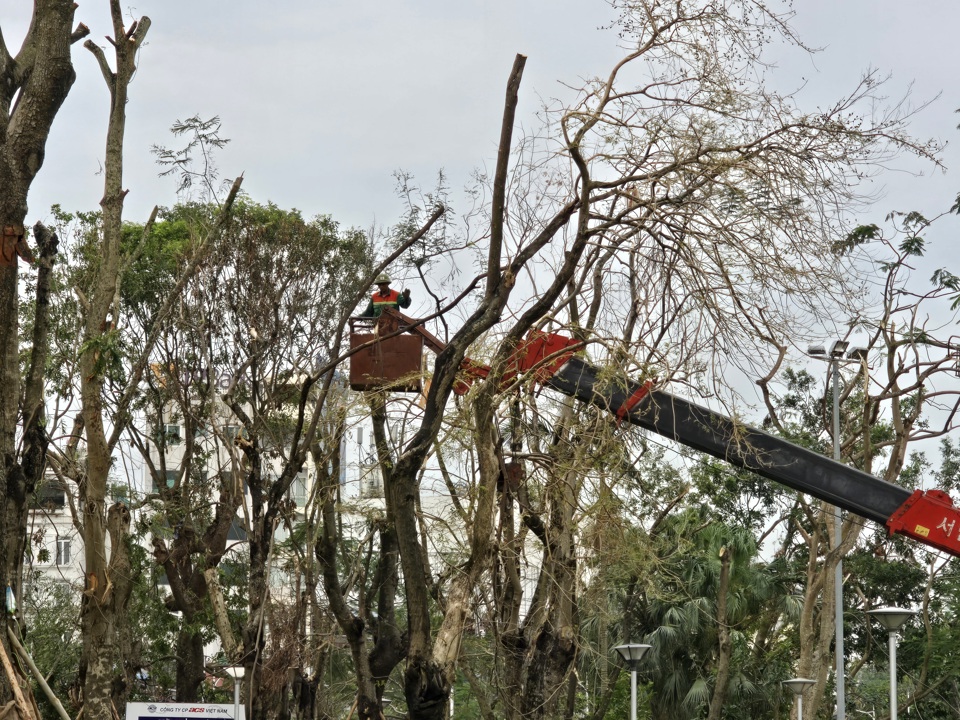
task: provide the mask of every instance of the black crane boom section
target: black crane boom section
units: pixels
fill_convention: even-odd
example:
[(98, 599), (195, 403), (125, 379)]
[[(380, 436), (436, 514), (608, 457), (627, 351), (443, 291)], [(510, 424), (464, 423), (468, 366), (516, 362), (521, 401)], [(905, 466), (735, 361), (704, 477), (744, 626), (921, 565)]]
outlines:
[[(571, 357), (546, 383), (554, 389), (618, 415), (624, 420), (800, 491), (882, 524), (886, 523), (911, 496), (911, 491), (752, 427), (738, 423), (723, 415), (660, 390), (651, 389), (644, 394), (642, 384), (631, 381), (625, 386), (612, 382), (598, 382), (597, 369), (578, 357)], [(640, 394), (644, 399), (625, 412), (617, 412)]]

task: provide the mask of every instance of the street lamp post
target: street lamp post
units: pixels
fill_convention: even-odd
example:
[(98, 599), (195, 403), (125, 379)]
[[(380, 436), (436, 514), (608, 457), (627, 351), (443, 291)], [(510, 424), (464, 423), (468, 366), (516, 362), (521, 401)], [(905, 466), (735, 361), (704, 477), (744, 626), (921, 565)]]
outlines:
[(244, 676), (245, 668), (241, 665), (224, 667), (224, 670), (234, 679), (234, 713), (233, 720), (240, 720), (240, 697), (241, 681)]
[(890, 678), (889, 682), (890, 706), (890, 720), (897, 720), (898, 703), (897, 698), (896, 657), (896, 632), (916, 613), (911, 610), (894, 607), (883, 607), (868, 611), (869, 615), (873, 616), (888, 632), (889, 664)]
[[(832, 419), (833, 433), (833, 452), (835, 461), (841, 461), (840, 427), (840, 418), (839, 365), (845, 353), (848, 360), (861, 360), (865, 357), (866, 349), (856, 348), (847, 353), (849, 342), (842, 340), (835, 340), (828, 355), (823, 346), (809, 346), (808, 353), (812, 356), (829, 360), (833, 397)], [(844, 649), (843, 598), (842, 584), (843, 580), (842, 560), (838, 553), (835, 575), (834, 602), (835, 608), (836, 687), (837, 706), (836, 720), (845, 720), (845, 672)], [(834, 548), (839, 548), (842, 541), (842, 518), (840, 508), (834, 505)]]
[(621, 656), (627, 664), (631, 673), (631, 709), (630, 720), (636, 720), (637, 716), (637, 668), (640, 661), (645, 654), (652, 646), (648, 644), (637, 644), (630, 643), (621, 645), (614, 648)]
[(803, 694), (806, 689), (815, 684), (815, 680), (797, 677), (782, 682), (793, 692), (796, 700), (797, 714), (797, 720), (803, 720)]

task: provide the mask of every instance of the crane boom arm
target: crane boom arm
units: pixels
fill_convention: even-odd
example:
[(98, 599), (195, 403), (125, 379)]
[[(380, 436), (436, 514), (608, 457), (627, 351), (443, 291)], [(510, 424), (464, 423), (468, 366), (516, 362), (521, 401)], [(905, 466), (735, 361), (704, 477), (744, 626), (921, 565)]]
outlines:
[[(902, 534), (930, 546), (960, 557), (960, 511), (947, 493), (939, 490), (908, 490), (733, 419), (653, 387), (653, 383), (599, 381), (600, 371), (576, 355), (583, 343), (558, 334), (534, 332), (518, 346), (499, 380), (508, 384), (521, 374), (568, 395), (613, 413), (618, 423), (629, 422), (883, 525), (892, 533)], [(392, 311), (385, 311), (387, 325), (380, 332), (399, 330), (420, 335), (429, 349), (440, 354), (446, 345), (422, 327), (422, 323)], [(489, 376), (489, 367), (465, 357), (461, 366), (462, 378), (455, 389), (459, 395), (467, 391), (471, 383)]]
[(755, 428), (737, 422), (723, 415), (642, 383), (630, 382), (625, 386), (598, 382), (598, 370), (579, 357), (569, 356), (564, 364), (544, 381), (547, 385), (561, 392), (609, 411), (619, 419), (639, 426), (842, 508), (888, 527), (891, 533), (899, 533), (960, 557), (960, 512), (947, 494), (939, 490), (911, 491)]

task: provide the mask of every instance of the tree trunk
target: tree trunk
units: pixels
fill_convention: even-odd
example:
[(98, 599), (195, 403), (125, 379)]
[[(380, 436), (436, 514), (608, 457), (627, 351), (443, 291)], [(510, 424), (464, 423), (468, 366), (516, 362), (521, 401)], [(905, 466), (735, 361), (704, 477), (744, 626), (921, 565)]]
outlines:
[[(154, 561), (163, 568), (170, 584), (171, 595), (167, 602), (167, 608), (181, 612), (183, 619), (178, 639), (176, 658), (177, 698), (183, 701), (199, 700), (199, 688), (204, 678), (203, 657), (203, 643), (200, 635), (191, 629), (195, 617), (205, 609), (208, 601), (227, 662), (237, 660), (237, 648), (218, 578), (218, 566), (226, 550), (228, 534), (241, 502), (241, 495), (233, 474), (220, 474), (220, 491), (214, 515), (201, 535), (196, 532), (191, 518), (187, 517), (169, 546), (161, 537), (153, 536)], [(196, 490), (185, 484), (182, 489), (185, 495)]]
[(205, 677), (204, 664), (204, 644), (202, 635), (198, 632), (189, 628), (193, 619), (184, 615), (183, 624), (178, 633), (176, 648), (176, 698), (178, 702), (194, 702), (199, 700), (199, 689)]
[(731, 553), (729, 549), (721, 548), (721, 567), (716, 606), (718, 635), (718, 662), (713, 694), (710, 702), (707, 720), (720, 720), (727, 694), (731, 672), (732, 645), (727, 611), (731, 566)]
[[(488, 383), (496, 383), (519, 339), (540, 319), (565, 288), (585, 250), (589, 235), (587, 205), (583, 200), (589, 197), (589, 184), (584, 176), (580, 197), (563, 206), (515, 256), (504, 271), (489, 272), (483, 302), (437, 357), (432, 383), (426, 397), (421, 423), (399, 458), (388, 490), (396, 507), (396, 526), (408, 611), (408, 662), (404, 677), (404, 689), (411, 720), (439, 720), (445, 716), (451, 686), (448, 666), (438, 662), (434, 656), (429, 594), (426, 585), (427, 570), (417, 520), (418, 474), (440, 431), (444, 408), (453, 390), (459, 369), (471, 344), (500, 320), (518, 275), (539, 250), (549, 243), (579, 209), (578, 232), (552, 282), (514, 325), (497, 354)], [(523, 64), (517, 58), (508, 88), (505, 118), (512, 113)], [(511, 123), (504, 121), (499, 152), (509, 152), (511, 145)], [(506, 184), (506, 162), (502, 174), (498, 168), (495, 185)], [(488, 262), (499, 266), (501, 259), (493, 252)], [(491, 221), (495, 231), (504, 218), (494, 216)], [(443, 639), (447, 648), (454, 647), (452, 634)]]
[[(89, 41), (84, 44), (96, 57), (110, 93), (111, 105), (106, 143), (104, 195), (101, 201), (102, 219), (101, 261), (86, 310), (84, 342), (80, 357), (82, 414), (84, 422), (87, 456), (84, 481), (80, 484), (86, 585), (81, 612), (83, 647), (81, 674), (85, 715), (89, 718), (109, 718), (126, 693), (119, 638), (125, 623), (130, 580), (128, 571), (120, 575), (110, 571), (130, 564), (124, 553), (130, 513), (124, 504), (117, 504), (110, 508), (112, 542), (108, 559), (106, 543), (108, 524), (106, 503), (112, 448), (105, 431), (103, 399), (104, 373), (112, 351), (104, 341), (116, 328), (118, 309), (117, 291), (121, 261), (120, 247), (123, 200), (126, 192), (122, 187), (124, 131), (128, 86), (135, 70), (136, 55), (150, 26), (150, 20), (145, 17), (125, 29), (119, 0), (110, 0), (113, 24), (117, 71), (112, 73), (101, 48)], [(126, 514), (126, 527), (118, 518)], [(114, 417), (114, 424), (124, 420)]]
[[(38, 244), (39, 266), (37, 281), (31, 356), (23, 396), (24, 400), (23, 411), (24, 420), (23, 449), (18, 461), (8, 463), (5, 455), (0, 472), (0, 478), (6, 468), (6, 490), (2, 506), (3, 547), (0, 551), (4, 563), (2, 571), (6, 581), (0, 588), (10, 587), (17, 602), (17, 611), (11, 614), (18, 618), (18, 625), (12, 626), (15, 632), (24, 627), (21, 597), (23, 562), (27, 538), (28, 510), (29, 501), (44, 472), (48, 439), (45, 428), (44, 395), (44, 374), (49, 348), (48, 340), (50, 285), (53, 261), (57, 252), (58, 238), (38, 222), (34, 229), (34, 236)], [(8, 612), (0, 626), (4, 647), (9, 647), (6, 630)], [(6, 696), (6, 691), (0, 693), (0, 700)], [(5, 684), (0, 681), (0, 687), (5, 688)]]
[[(39, 0), (35, 2), (31, 24), (19, 53), (13, 58), (0, 38), (0, 189), (0, 314), (0, 508), (0, 591), (9, 587), (14, 597), (20, 598), (29, 498), (42, 471), (46, 443), (41, 421), (43, 371), (46, 360), (45, 339), (38, 349), (36, 342), (38, 327), (45, 335), (47, 298), (38, 288), (34, 351), (26, 394), (41, 398), (39, 406), (24, 408), (24, 440), (29, 459), (17, 457), (15, 439), (20, 400), (18, 258), (29, 259), (30, 253), (25, 241), (24, 222), (28, 211), (27, 198), (30, 185), (43, 164), (46, 141), (54, 119), (75, 80), (70, 51), (72, 43), (89, 32), (82, 26), (71, 32), (76, 5), (70, 0)], [(9, 618), (21, 613), (5, 604), (0, 625), (0, 642), (12, 656), (7, 633)], [(11, 689), (5, 675), (0, 680), (0, 704), (11, 700)], [(55, 240), (47, 262), (56, 252)]]
[[(529, 661), (524, 668), (523, 718), (554, 718), (561, 714), (565, 696), (564, 689), (575, 660), (579, 630), (576, 611), (576, 564), (573, 520), (579, 483), (577, 473), (569, 472), (549, 481), (547, 490), (550, 506), (550, 520), (546, 535), (548, 543), (542, 550), (544, 557), (540, 571), (538, 595), (543, 599), (538, 612), (531, 612), (531, 622), (524, 627), (533, 648)], [(569, 460), (572, 466), (577, 467), (577, 460)]]
[[(833, 597), (832, 592), (835, 563), (829, 562), (827, 535), (815, 531), (806, 536), (809, 556), (803, 606), (801, 610), (799, 627), (800, 655), (797, 675), (813, 679), (817, 682), (805, 696), (810, 701), (805, 709), (811, 716), (815, 716), (824, 696), (830, 669), (830, 647), (833, 636), (833, 619), (832, 604), (824, 599)], [(829, 521), (829, 512), (824, 515)]]
[(273, 532), (272, 520), (264, 499), (262, 472), (260, 457), (255, 447), (246, 449), (247, 458), (251, 461), (247, 479), (251, 494), (251, 526), (248, 533), (248, 540), (250, 559), (248, 583), (248, 616), (242, 631), (243, 659), (246, 694), (244, 701), (250, 718), (258, 720), (264, 716), (264, 704), (259, 690), (262, 654), (265, 644), (266, 617), (268, 584), (268, 563)]
[(224, 654), (228, 661), (233, 661), (238, 656), (238, 646), (229, 617), (224, 596), (219, 581), (219, 571), (215, 565), (208, 567), (203, 571), (211, 607), (211, 611)]

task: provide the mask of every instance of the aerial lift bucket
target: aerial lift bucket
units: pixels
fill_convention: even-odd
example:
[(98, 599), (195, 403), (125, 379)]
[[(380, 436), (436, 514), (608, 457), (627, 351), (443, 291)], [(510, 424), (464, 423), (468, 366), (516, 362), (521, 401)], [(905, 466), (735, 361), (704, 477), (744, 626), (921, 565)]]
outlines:
[(405, 333), (396, 334), (399, 330), (399, 316), (385, 313), (378, 318), (356, 317), (350, 319), (350, 347), (353, 352), (350, 357), (350, 388), (357, 391), (388, 390), (396, 392), (420, 392), (422, 388), (422, 365), (423, 343), (422, 337)]

